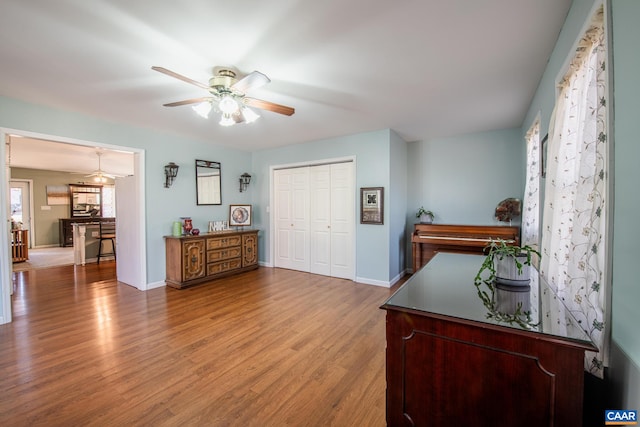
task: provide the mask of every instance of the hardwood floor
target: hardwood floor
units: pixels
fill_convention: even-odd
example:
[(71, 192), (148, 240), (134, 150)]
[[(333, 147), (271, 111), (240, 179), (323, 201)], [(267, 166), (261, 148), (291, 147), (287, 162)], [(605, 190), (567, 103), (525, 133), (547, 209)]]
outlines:
[(0, 426), (101, 426), (142, 425), (167, 426), (385, 426), (385, 312), (378, 308), (391, 293), (388, 289), (287, 270), (264, 268), (184, 290), (163, 288), (142, 292), (115, 281), (115, 262), (79, 267), (70, 266), (14, 273), (14, 323), (0, 326)]

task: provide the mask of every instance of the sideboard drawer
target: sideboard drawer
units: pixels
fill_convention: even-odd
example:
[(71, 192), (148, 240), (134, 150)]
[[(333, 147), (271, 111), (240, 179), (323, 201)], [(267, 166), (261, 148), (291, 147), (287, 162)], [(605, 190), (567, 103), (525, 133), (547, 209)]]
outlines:
[(215, 262), (233, 258), (239, 258), (242, 253), (241, 247), (238, 246), (236, 247), (227, 248), (223, 249), (211, 250), (207, 252), (207, 263)]
[(235, 246), (241, 246), (241, 235), (233, 235), (235, 236), (221, 237), (211, 238), (207, 238), (207, 251), (211, 250)]
[(220, 273), (231, 270), (237, 269), (241, 267), (241, 258), (231, 259), (231, 260), (213, 263), (207, 265), (207, 275), (212, 275)]

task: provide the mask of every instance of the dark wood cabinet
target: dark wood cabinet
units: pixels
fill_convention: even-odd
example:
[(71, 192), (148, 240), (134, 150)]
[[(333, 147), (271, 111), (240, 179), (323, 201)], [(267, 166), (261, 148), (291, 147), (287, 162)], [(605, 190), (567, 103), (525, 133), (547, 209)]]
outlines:
[(59, 218), (59, 245), (62, 247), (66, 247), (73, 246), (73, 223), (82, 223), (84, 224), (89, 223), (110, 222), (114, 222), (116, 218), (104, 218), (93, 217), (89, 218)]
[[(386, 332), (387, 426), (439, 426), (462, 425), (485, 426), (581, 426), (584, 382), (584, 351), (598, 351), (567, 311), (563, 311), (558, 299), (542, 297), (552, 291), (540, 280), (535, 286), (532, 279), (532, 306), (541, 324), (527, 328), (487, 319), (487, 312), (473, 284), (473, 276), (483, 260), (482, 256), (441, 253), (405, 283), (382, 307), (387, 311)], [(563, 314), (562, 321), (550, 321), (545, 315), (550, 312)]]
[(166, 252), (166, 282), (169, 287), (182, 288), (218, 278), (258, 268), (258, 252), (257, 248), (258, 230), (247, 230), (245, 231), (226, 231), (206, 233), (198, 236), (165, 236)]

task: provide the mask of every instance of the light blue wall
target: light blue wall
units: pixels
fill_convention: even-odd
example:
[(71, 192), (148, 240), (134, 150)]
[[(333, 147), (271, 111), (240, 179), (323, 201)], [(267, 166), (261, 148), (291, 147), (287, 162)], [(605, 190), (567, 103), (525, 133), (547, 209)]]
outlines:
[[(332, 158), (354, 156), (356, 160), (356, 193), (353, 198), (358, 201), (359, 187), (380, 186), (386, 188), (385, 225), (363, 225), (358, 223), (356, 229), (356, 277), (366, 281), (387, 283), (401, 272), (402, 243), (397, 223), (404, 224), (404, 212), (398, 215), (398, 204), (406, 206), (402, 192), (406, 178), (402, 178), (402, 153), (394, 154), (394, 167), (399, 167), (401, 176), (394, 176), (394, 185), (397, 195), (391, 191), (391, 141), (399, 148), (405, 143), (392, 130), (384, 130), (290, 146), (283, 148), (259, 151), (253, 154), (221, 147), (213, 142), (197, 141), (178, 136), (106, 121), (78, 113), (59, 110), (7, 98), (0, 97), (0, 127), (89, 142), (144, 150), (145, 162), (147, 283), (163, 282), (165, 275), (165, 260), (163, 236), (171, 233), (171, 224), (183, 216), (191, 216), (195, 227), (206, 229), (209, 220), (228, 219), (228, 204), (252, 203), (254, 207), (253, 226), (262, 229), (259, 240), (261, 261), (270, 260), (270, 254), (267, 206), (269, 202), (269, 166)], [(218, 160), (222, 165), (222, 206), (196, 206), (194, 159)], [(171, 189), (164, 189), (163, 166), (171, 160), (181, 166), (177, 178)], [(238, 177), (244, 172), (251, 172), (253, 179), (248, 192), (238, 193)], [(394, 237), (390, 242), (391, 226), (395, 222)], [(392, 212), (390, 197), (397, 201)]]
[(390, 256), (389, 260), (390, 276), (390, 280), (395, 281), (403, 275), (408, 263), (410, 264), (410, 258), (411, 250), (407, 251), (406, 216), (406, 212), (408, 192), (407, 188), (408, 180), (407, 166), (408, 156), (408, 143), (403, 140), (398, 134), (392, 131), (391, 134), (390, 153), (389, 153), (391, 169), (390, 184), (390, 190), (385, 202), (389, 205), (390, 217), (389, 215), (390, 231)]
[[(613, 64), (613, 94), (608, 102), (612, 108), (614, 126), (609, 133), (609, 141), (614, 144), (614, 167), (612, 177), (614, 181), (614, 191), (612, 301), (612, 351), (608, 374), (610, 385), (610, 407), (634, 409), (640, 408), (640, 384), (637, 380), (640, 376), (640, 335), (637, 330), (640, 320), (640, 292), (636, 265), (640, 252), (637, 243), (640, 239), (637, 214), (640, 210), (640, 199), (637, 187), (640, 180), (640, 168), (636, 165), (640, 154), (638, 139), (640, 132), (640, 103), (640, 84), (637, 76), (640, 69), (640, 57), (637, 46), (640, 41), (640, 27), (636, 24), (640, 14), (640, 3), (636, 0), (610, 0), (611, 21)], [(550, 118), (555, 102), (555, 84), (575, 44), (596, 6), (596, 0), (574, 0), (554, 50), (521, 129), (522, 136), (531, 125), (537, 113), (541, 114), (541, 131), (543, 135), (547, 132)]]
[(538, 112), (540, 112), (541, 125), (540, 129), (541, 137), (548, 133), (548, 127), (556, 96), (556, 83), (561, 70), (565, 67), (571, 51), (577, 41), (579, 35), (589, 18), (596, 0), (573, 0), (571, 7), (552, 53), (528, 111), (522, 127), (522, 138), (533, 123)]
[[(171, 233), (171, 223), (183, 216), (192, 216), (195, 227), (206, 229), (209, 220), (228, 218), (228, 203), (251, 203), (251, 193), (238, 193), (238, 177), (251, 168), (251, 154), (219, 146), (213, 141), (197, 141), (153, 130), (113, 123), (78, 113), (59, 110), (22, 102), (0, 96), (0, 127), (74, 139), (96, 143), (143, 149), (145, 153), (146, 215), (147, 283), (162, 282), (165, 277), (165, 254), (163, 236)], [(194, 159), (218, 160), (222, 165), (222, 206), (196, 206)], [(172, 160), (180, 166), (177, 179), (170, 189), (164, 188), (164, 165)]]
[(505, 225), (494, 219), (495, 206), (502, 200), (509, 197), (516, 197), (521, 199), (524, 191), (524, 143), (519, 129), (507, 129), (410, 143), (408, 168), (410, 177), (409, 202), (407, 209), (407, 219), (411, 226), (417, 221), (415, 214), (420, 206), (435, 213), (435, 223), (486, 225)]
[[(513, 197), (522, 199), (524, 191), (525, 150), (524, 142), (519, 129), (508, 129), (414, 142), (408, 144), (407, 164), (408, 174), (408, 192), (405, 235), (409, 236), (418, 220), (415, 215), (419, 207), (434, 211), (434, 223), (485, 225), (505, 225), (494, 218), (495, 206), (504, 198)], [(405, 261), (408, 269), (412, 267), (412, 260), (409, 255)], [(405, 245), (407, 253), (411, 254), (411, 243), (409, 239)]]
[[(269, 174), (271, 166), (316, 162), (320, 160), (355, 156), (356, 162), (356, 172), (354, 200), (359, 200), (359, 188), (364, 187), (384, 187), (387, 201), (390, 185), (390, 150), (391, 130), (383, 130), (304, 143), (278, 148), (253, 152), (253, 166), (252, 171), (256, 178), (253, 203), (257, 210), (255, 215), (256, 225), (262, 230), (264, 238), (259, 241), (260, 261), (272, 262), (270, 243), (269, 216), (267, 209), (269, 205)], [(384, 216), (386, 222), (382, 225), (356, 224), (356, 279), (368, 282), (388, 282), (394, 275), (390, 270), (389, 263), (390, 251), (400, 250), (394, 242), (389, 242), (390, 226), (390, 204), (385, 202)], [(359, 202), (355, 208), (359, 219)]]
[(612, 0), (614, 94), (613, 98), (614, 122), (613, 137), (615, 165), (614, 176), (615, 189), (614, 194), (615, 203), (614, 222), (612, 321), (613, 352), (619, 347), (621, 353), (612, 355), (612, 359), (620, 362), (610, 365), (610, 374), (618, 404), (625, 408), (640, 409), (640, 336), (638, 329), (640, 322), (640, 290), (637, 264), (640, 257), (640, 228), (638, 220), (640, 209), (640, 193), (637, 188), (640, 181), (640, 169), (637, 164), (640, 157), (640, 81), (638, 77), (640, 68), (640, 54), (638, 48), (640, 41), (640, 27), (637, 22), (640, 17), (640, 2), (636, 0)]

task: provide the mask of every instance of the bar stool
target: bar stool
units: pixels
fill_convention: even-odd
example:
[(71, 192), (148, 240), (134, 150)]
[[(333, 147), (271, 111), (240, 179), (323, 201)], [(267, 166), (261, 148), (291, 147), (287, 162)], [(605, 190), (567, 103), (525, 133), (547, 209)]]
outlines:
[[(116, 238), (115, 221), (110, 221), (108, 222), (100, 222), (99, 225), (99, 238), (98, 236), (99, 246), (97, 258), (97, 262), (99, 265), (101, 257), (109, 256), (113, 255), (115, 261), (116, 257), (115, 238)], [(104, 240), (107, 240), (111, 242), (112, 251), (108, 253), (102, 253), (102, 248)]]

